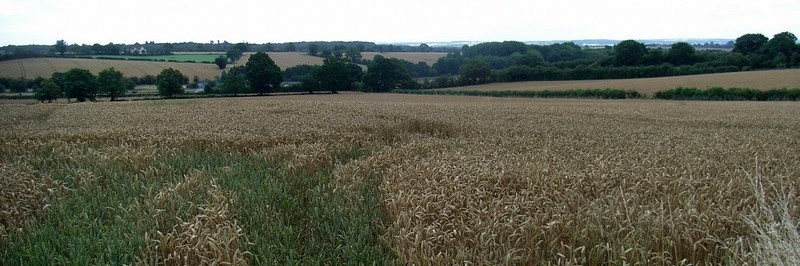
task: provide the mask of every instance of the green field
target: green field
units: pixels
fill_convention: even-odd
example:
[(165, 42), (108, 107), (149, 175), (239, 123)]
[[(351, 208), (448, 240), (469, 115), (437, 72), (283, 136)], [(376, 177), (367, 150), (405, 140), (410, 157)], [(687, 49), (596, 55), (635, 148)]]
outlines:
[(215, 59), (221, 55), (219, 54), (209, 53), (207, 54), (184, 54), (162, 55), (108, 55), (94, 56), (92, 57), (97, 59), (108, 58), (121, 59), (132, 60), (140, 60), (163, 61), (192, 62), (214, 62)]

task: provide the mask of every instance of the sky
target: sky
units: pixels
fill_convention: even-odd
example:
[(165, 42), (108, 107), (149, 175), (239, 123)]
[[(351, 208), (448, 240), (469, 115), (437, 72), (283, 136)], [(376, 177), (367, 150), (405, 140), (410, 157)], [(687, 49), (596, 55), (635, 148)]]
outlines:
[(366, 41), (380, 43), (470, 41), (535, 41), (601, 39), (645, 39), (736, 38), (747, 33), (760, 33), (769, 37), (786, 30), (800, 35), (800, 0), (761, 0), (757, 1), (699, 0), (644, 1), (640, 0), (547, 1), (499, 0), (344, 0), (330, 1), (286, 0), (280, 1), (236, 0), (230, 1), (118, 0), (0, 0), (0, 45), (51, 44), (62, 39), (70, 44), (168, 42), (201, 42), (218, 41), (261, 43), (274, 43), (308, 41)]

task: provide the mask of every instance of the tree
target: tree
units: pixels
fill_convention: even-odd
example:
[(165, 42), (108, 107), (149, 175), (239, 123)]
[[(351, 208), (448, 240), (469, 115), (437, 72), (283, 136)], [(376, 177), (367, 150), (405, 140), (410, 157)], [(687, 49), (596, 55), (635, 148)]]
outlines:
[(106, 93), (109, 95), (111, 101), (115, 101), (119, 97), (123, 96), (125, 92), (126, 87), (126, 83), (122, 73), (116, 70), (112, 67), (113, 68), (106, 69), (102, 71), (98, 74), (98, 91)]
[(58, 53), (62, 56), (64, 56), (68, 46), (67, 43), (63, 40), (58, 40), (55, 45), (55, 48)]
[(782, 56), (787, 59), (791, 58), (793, 54), (798, 50), (797, 43), (797, 37), (793, 34), (789, 32), (783, 32), (778, 34), (777, 34), (771, 39), (767, 42), (765, 46), (768, 58), (774, 58), (778, 56)]
[(63, 78), (64, 90), (68, 99), (72, 98), (76, 98), (78, 102), (83, 102), (87, 100), (95, 101), (97, 90), (97, 83), (96, 78), (92, 73), (84, 69), (74, 68), (64, 73)]
[(488, 63), (478, 60), (471, 60), (460, 68), (461, 81), (465, 84), (471, 85), (483, 83), (487, 83), (491, 74), (491, 69)]
[(289, 43), (287, 46), (286, 50), (289, 52), (296, 52), (296, 48), (297, 49), (295, 44), (293, 43)]
[(248, 92), (247, 83), (246, 70), (244, 66), (235, 66), (230, 69), (225, 77), (224, 81), (223, 88), (226, 93), (230, 93), (236, 95), (240, 93), (244, 93)]
[(528, 50), (525, 54), (515, 53), (510, 56), (511, 64), (514, 65), (521, 65), (528, 66), (532, 67), (542, 65), (544, 64), (544, 60), (543, 56), (539, 51), (535, 50)]
[(419, 47), (420, 52), (431, 52), (432, 50), (432, 49), (428, 44), (424, 43), (421, 43)]
[(693, 46), (685, 42), (679, 42), (672, 45), (668, 53), (669, 61), (674, 65), (683, 65), (690, 64), (694, 63), (696, 50)]
[(314, 56), (316, 56), (319, 52), (319, 45), (315, 44), (310, 44), (308, 47), (308, 51), (309, 55)]
[(626, 40), (621, 42), (614, 47), (614, 54), (617, 64), (625, 66), (630, 66), (639, 65), (642, 61), (647, 52), (645, 45), (634, 40)]
[(328, 90), (334, 93), (341, 90), (353, 90), (354, 86), (354, 83), (360, 80), (363, 72), (359, 66), (336, 59), (325, 59), (323, 65), (315, 69), (312, 73), (313, 78), (318, 82), (320, 89), (324, 90)]
[(239, 60), (242, 56), (243, 55), (242, 50), (238, 50), (240, 49), (236, 47), (231, 47), (226, 53), (227, 59), (228, 57), (231, 61), (231, 63), (234, 63)]
[(361, 60), (362, 56), (361, 52), (356, 48), (350, 48), (345, 52), (345, 56), (349, 59), (350, 62), (358, 62)]
[(227, 58), (223, 56), (220, 56), (216, 58), (214, 62), (219, 68), (220, 69), (225, 69), (226, 65), (227, 67), (228, 60)]
[(270, 57), (265, 52), (258, 52), (250, 57), (245, 67), (246, 69), (246, 75), (252, 90), (260, 94), (274, 92), (277, 87), (278, 88), (283, 80), (282, 74), (280, 69)]
[(51, 80), (44, 80), (40, 88), (35, 91), (35, 98), (41, 102), (48, 101), (48, 103), (52, 103), (52, 101), (57, 99), (63, 96), (62, 89)]
[(736, 39), (734, 47), (733, 52), (737, 52), (746, 55), (759, 52), (762, 48), (768, 41), (767, 37), (761, 34), (745, 34)]
[(373, 61), (373, 63), (369, 65), (367, 73), (364, 79), (365, 85), (375, 92), (388, 92), (395, 89), (412, 87), (414, 82), (409, 74), (403, 67), (401, 62), (395, 58), (390, 59), (380, 56), (376, 56)]
[(168, 68), (161, 71), (159, 75), (156, 76), (156, 84), (160, 95), (169, 98), (173, 97), (175, 94), (184, 93), (183, 85), (188, 82), (188, 78), (179, 71), (172, 68)]

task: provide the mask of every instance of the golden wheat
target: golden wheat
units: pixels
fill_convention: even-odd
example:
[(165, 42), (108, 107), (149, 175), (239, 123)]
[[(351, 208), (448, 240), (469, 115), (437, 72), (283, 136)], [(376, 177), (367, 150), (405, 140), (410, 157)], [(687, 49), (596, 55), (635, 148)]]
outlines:
[[(0, 126), (6, 138), (0, 142), (7, 164), (41, 160), (24, 156), (28, 150), (49, 148), (57, 155), (124, 161), (142, 172), (142, 178), (159, 178), (152, 170), (153, 158), (179, 148), (204, 149), (288, 158), (290, 172), (309, 172), (333, 166), (337, 189), (354, 190), (367, 180), (378, 177), (386, 220), (375, 222), (385, 230), (380, 240), (397, 256), (397, 263), (424, 264), (735, 264), (755, 263), (777, 245), (792, 246), (793, 242), (768, 241), (793, 235), (784, 232), (772, 238), (763, 237), (774, 220), (762, 219), (759, 191), (752, 188), (751, 172), (758, 168), (764, 199), (780, 198), (784, 188), (797, 190), (800, 169), (800, 107), (797, 103), (705, 102), (492, 99), (472, 97), (354, 94), (231, 99), (42, 105), (0, 105)], [(236, 213), (226, 208), (237, 197), (214, 186), (214, 178), (198, 171), (154, 194), (152, 202), (140, 204), (142, 209), (162, 209), (185, 198), (178, 195), (200, 193), (211, 199), (186, 210), (188, 219), (168, 219), (148, 237), (153, 243), (141, 255), (144, 263), (167, 260), (179, 263), (203, 263), (222, 258), (231, 263), (247, 263), (248, 241), (239, 237), (249, 228), (237, 226)], [(350, 161), (336, 162), (335, 152), (344, 147), (368, 147), (370, 154)], [(789, 196), (786, 216), (797, 218), (796, 196)], [(145, 210), (141, 213), (164, 215), (180, 211), (156, 212)], [(82, 176), (91, 182), (92, 172)]]

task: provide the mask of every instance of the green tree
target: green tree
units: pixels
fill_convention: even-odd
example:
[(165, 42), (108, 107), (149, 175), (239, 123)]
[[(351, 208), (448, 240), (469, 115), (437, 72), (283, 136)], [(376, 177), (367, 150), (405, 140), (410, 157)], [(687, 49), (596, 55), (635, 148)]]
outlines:
[(63, 40), (58, 40), (55, 45), (55, 48), (58, 53), (62, 56), (64, 55), (66, 51), (68, 46), (66, 42)]
[(159, 95), (169, 98), (173, 97), (175, 94), (184, 93), (183, 85), (188, 82), (188, 77), (184, 76), (181, 72), (172, 68), (168, 68), (161, 71), (159, 75), (156, 76), (156, 84), (158, 89)]
[(675, 65), (682, 65), (693, 64), (695, 60), (695, 56), (696, 52), (695, 48), (691, 45), (685, 42), (679, 42), (672, 45), (668, 53), (669, 62)]
[(246, 70), (244, 66), (235, 66), (230, 69), (226, 75), (224, 81), (223, 88), (226, 93), (230, 93), (236, 95), (240, 93), (244, 93), (248, 92), (247, 83)]
[(645, 45), (641, 43), (634, 40), (626, 40), (621, 42), (614, 47), (614, 56), (616, 61), (618, 65), (629, 66), (633, 66), (641, 64), (642, 61), (647, 52)]
[(273, 92), (278, 88), (283, 80), (282, 74), (280, 69), (270, 57), (265, 52), (258, 52), (250, 57), (245, 67), (246, 69), (246, 75), (252, 90), (260, 95)]
[(390, 59), (380, 56), (376, 56), (372, 63), (368, 66), (368, 70), (364, 80), (365, 85), (374, 92), (388, 92), (395, 89), (405, 89), (413, 87), (414, 82), (408, 72), (403, 67), (401, 62), (395, 58)]
[(762, 48), (768, 41), (767, 37), (761, 34), (745, 34), (736, 39), (734, 47), (733, 52), (737, 52), (746, 55), (753, 53), (758, 53)]
[(354, 47), (346, 50), (345, 55), (347, 57), (350, 62), (358, 62), (361, 60), (362, 56), (361, 52), (356, 48)]
[(325, 59), (323, 65), (315, 69), (312, 73), (313, 78), (317, 81), (321, 90), (328, 90), (334, 93), (341, 91), (354, 89), (354, 83), (360, 80), (363, 72), (359, 66), (336, 59)]
[(464, 84), (471, 85), (485, 83), (487, 83), (491, 74), (491, 69), (488, 63), (478, 60), (471, 60), (460, 68), (460, 73), (461, 79)]
[(289, 43), (286, 48), (287, 52), (296, 52), (297, 49), (295, 44), (293, 43)]
[(225, 69), (227, 65), (228, 61), (228, 59), (227, 58), (223, 56), (216, 57), (214, 62), (219, 68), (220, 69)]
[(532, 67), (542, 65), (544, 64), (544, 60), (543, 56), (539, 51), (535, 50), (528, 50), (525, 54), (515, 53), (510, 56), (511, 64), (514, 65), (521, 65), (528, 66)]
[(120, 71), (115, 70), (112, 66), (112, 68), (106, 69), (102, 71), (98, 74), (98, 90), (109, 95), (111, 101), (115, 101), (119, 97), (123, 96), (125, 94), (126, 84), (125, 79)]
[(76, 98), (77, 101), (82, 102), (87, 100), (95, 101), (97, 92), (97, 83), (96, 78), (92, 73), (84, 69), (74, 68), (64, 73), (63, 78), (64, 89), (67, 99)]
[(771, 39), (767, 42), (765, 46), (768, 58), (774, 58), (780, 56), (788, 60), (798, 50), (797, 43), (797, 37), (793, 33), (787, 32), (784, 32), (777, 34)]
[(57, 99), (63, 96), (62, 89), (51, 80), (44, 80), (40, 88), (35, 91), (35, 98), (41, 102), (48, 101), (48, 103), (52, 103), (52, 101)]
[(229, 58), (230, 59), (232, 63), (234, 63), (239, 60), (242, 56), (243, 55), (242, 50), (238, 50), (240, 49), (236, 47), (231, 47), (226, 53), (227, 58)]
[(309, 55), (314, 56), (316, 56), (319, 52), (319, 45), (315, 44), (310, 44), (308, 50)]

